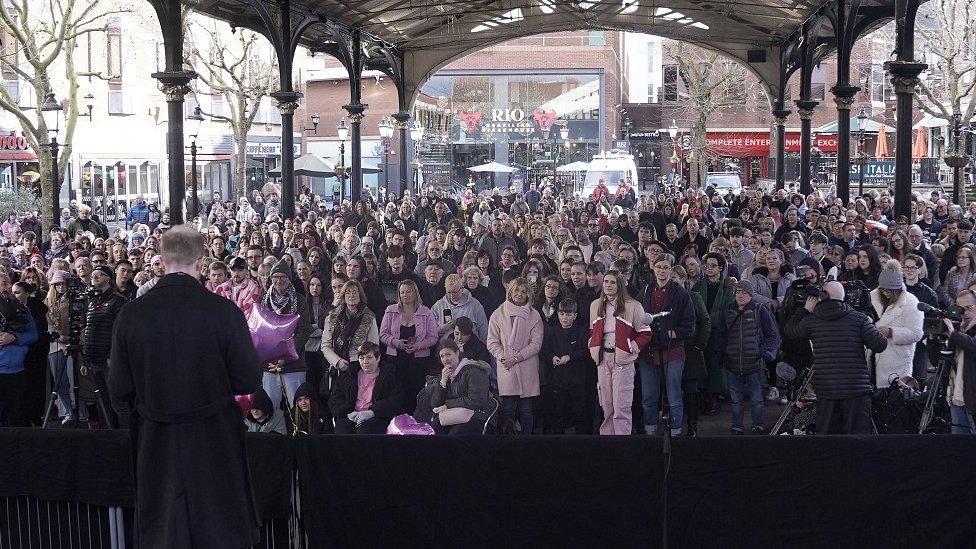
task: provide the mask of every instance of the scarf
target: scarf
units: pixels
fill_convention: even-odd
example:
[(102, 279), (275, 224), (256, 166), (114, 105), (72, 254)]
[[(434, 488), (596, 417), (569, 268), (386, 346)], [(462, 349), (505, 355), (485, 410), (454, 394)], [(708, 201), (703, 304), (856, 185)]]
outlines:
[(272, 284), (263, 301), (265, 306), (278, 314), (298, 314), (298, 300), (296, 291), (293, 285), (289, 285), (284, 293), (279, 293)]
[(366, 307), (361, 305), (358, 311), (352, 312), (344, 305), (340, 305), (341, 309), (333, 316), (332, 323), (332, 340), (333, 348), (338, 356), (348, 359), (350, 346), (354, 335), (360, 327)]
[(528, 338), (529, 317), (533, 310), (531, 306), (527, 304), (520, 306), (506, 300), (503, 305), (503, 311), (506, 317), (510, 318), (512, 327), (509, 339), (509, 349), (513, 354), (526, 346)]

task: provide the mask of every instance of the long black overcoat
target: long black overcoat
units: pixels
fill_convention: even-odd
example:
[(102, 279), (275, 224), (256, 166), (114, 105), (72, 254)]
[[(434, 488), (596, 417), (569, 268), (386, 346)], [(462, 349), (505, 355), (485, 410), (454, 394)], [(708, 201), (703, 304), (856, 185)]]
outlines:
[(254, 393), (261, 385), (261, 369), (242, 311), (232, 302), (208, 291), (191, 276), (177, 273), (164, 276), (152, 290), (124, 307), (116, 320), (109, 372), (109, 388), (112, 399), (129, 403), (133, 411), (131, 420), (136, 476), (136, 535), (139, 548), (239, 548), (259, 542), (259, 532), (247, 475), (241, 415), (232, 395)]

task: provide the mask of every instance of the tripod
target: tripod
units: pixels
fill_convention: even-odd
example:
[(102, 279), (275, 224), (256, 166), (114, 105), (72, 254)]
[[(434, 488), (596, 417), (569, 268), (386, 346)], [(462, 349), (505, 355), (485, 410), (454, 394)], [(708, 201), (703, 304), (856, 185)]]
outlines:
[[(931, 433), (948, 426), (944, 418), (936, 416), (935, 411), (935, 406), (940, 394), (943, 394), (943, 383), (950, 368), (953, 357), (952, 352), (948, 347), (947, 341), (943, 340), (940, 343), (938, 366), (934, 381), (929, 389), (926, 398), (925, 405), (919, 425), (919, 434)], [(933, 419), (940, 425), (932, 426)]]
[[(66, 377), (69, 359), (71, 363), (74, 381), (69, 390), (69, 401), (68, 405), (70, 412), (69, 416), (74, 419), (65, 423), (64, 427), (80, 427), (80, 416), (79, 412), (80, 404), (79, 389), (80, 367), (80, 349), (75, 345), (69, 344), (63, 364), (54, 375), (52, 391), (49, 395), (45, 409), (44, 419), (41, 428), (48, 428), (49, 419), (56, 401), (59, 397), (57, 389), (61, 380)], [(102, 417), (109, 428), (113, 428), (111, 417), (108, 413), (100, 388), (94, 388), (94, 397)]]
[(778, 435), (787, 421), (792, 421), (800, 409), (797, 405), (800, 399), (805, 394), (807, 389), (812, 382), (814, 369), (811, 364), (799, 387), (794, 393), (789, 403), (773, 427), (770, 431), (770, 435)]

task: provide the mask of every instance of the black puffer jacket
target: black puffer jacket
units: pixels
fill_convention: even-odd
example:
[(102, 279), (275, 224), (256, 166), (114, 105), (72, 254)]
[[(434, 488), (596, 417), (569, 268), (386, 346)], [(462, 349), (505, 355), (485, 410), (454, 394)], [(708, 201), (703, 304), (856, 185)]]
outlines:
[(84, 354), (92, 365), (96, 367), (106, 364), (110, 355), (114, 322), (123, 306), (128, 301), (114, 288), (109, 288), (99, 296), (90, 299), (87, 314), (82, 340)]
[(814, 385), (818, 398), (837, 399), (847, 399), (871, 394), (873, 390), (866, 358), (865, 347), (877, 354), (883, 352), (887, 346), (887, 340), (876, 328), (869, 317), (852, 309), (848, 304), (837, 300), (826, 300), (817, 304), (812, 314), (804, 308), (799, 308), (788, 321), (785, 330), (787, 336), (796, 339), (811, 339), (813, 349)]

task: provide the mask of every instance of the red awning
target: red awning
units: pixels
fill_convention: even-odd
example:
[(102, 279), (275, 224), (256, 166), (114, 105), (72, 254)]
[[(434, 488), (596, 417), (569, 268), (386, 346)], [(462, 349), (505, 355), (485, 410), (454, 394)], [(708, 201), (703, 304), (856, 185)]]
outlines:
[(37, 156), (31, 151), (22, 151), (0, 150), (0, 162), (21, 161), (37, 161)]

